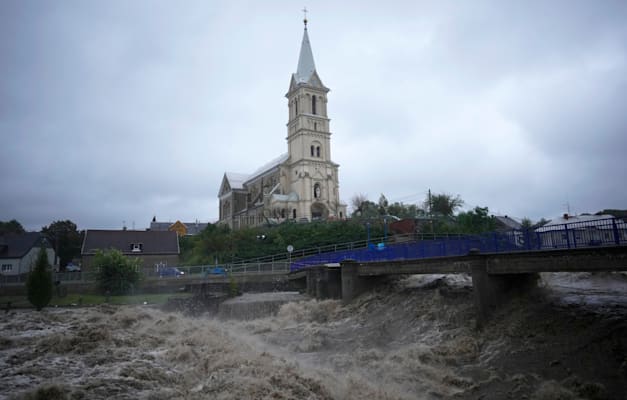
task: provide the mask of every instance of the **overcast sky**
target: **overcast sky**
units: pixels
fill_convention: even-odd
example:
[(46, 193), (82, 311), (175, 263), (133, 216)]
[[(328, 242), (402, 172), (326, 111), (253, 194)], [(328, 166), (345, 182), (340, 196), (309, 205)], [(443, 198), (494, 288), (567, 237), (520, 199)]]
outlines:
[[(332, 159), (340, 165), (340, 194), (345, 203), (360, 192), (376, 202), (383, 192), (390, 202), (422, 203), (428, 190), (462, 196), (466, 209), (487, 205), (493, 213), (536, 219), (556, 217), (570, 208), (571, 213), (596, 212), (605, 208), (627, 208), (627, 2), (623, 1), (312, 1), (307, 4), (310, 38), (319, 77), (330, 88), (328, 108), (332, 134)], [(81, 228), (147, 228), (153, 216), (162, 221), (215, 221), (219, 215), (217, 194), (224, 172), (250, 173), (286, 151), (287, 93), (291, 74), (296, 70), (303, 30), (301, 1), (41, 1), (5, 0), (0, 2), (0, 180), (0, 220), (18, 219), (27, 229), (37, 230), (55, 220), (70, 219)]]

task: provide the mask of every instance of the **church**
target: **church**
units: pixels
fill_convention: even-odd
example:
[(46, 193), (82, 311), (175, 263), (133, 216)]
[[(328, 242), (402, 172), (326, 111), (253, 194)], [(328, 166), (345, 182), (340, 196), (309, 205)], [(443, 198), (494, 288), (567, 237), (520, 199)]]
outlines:
[(287, 95), (289, 113), (287, 127), (287, 152), (259, 168), (251, 174), (225, 172), (219, 190), (219, 223), (228, 225), (233, 229), (279, 223), (290, 220), (305, 222), (317, 220), (342, 219), (346, 218), (346, 205), (340, 202), (338, 170), (340, 166), (331, 160), (331, 135), (327, 110), (327, 95), (329, 90), (322, 82), (316, 70), (305, 18), (303, 36), (296, 74), (292, 74)]

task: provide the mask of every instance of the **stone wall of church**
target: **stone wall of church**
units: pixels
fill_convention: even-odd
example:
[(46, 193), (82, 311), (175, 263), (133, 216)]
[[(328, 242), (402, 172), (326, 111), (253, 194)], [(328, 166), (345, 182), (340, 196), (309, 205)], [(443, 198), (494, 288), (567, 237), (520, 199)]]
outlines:
[(234, 214), (242, 211), (246, 209), (247, 207), (247, 197), (246, 193), (237, 192), (233, 192), (233, 212)]

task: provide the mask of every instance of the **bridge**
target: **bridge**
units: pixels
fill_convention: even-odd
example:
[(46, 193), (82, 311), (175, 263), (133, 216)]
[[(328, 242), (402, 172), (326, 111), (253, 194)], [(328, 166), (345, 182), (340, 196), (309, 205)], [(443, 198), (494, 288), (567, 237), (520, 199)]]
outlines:
[(317, 298), (337, 298), (347, 302), (391, 276), (418, 274), (449, 274), (466, 273), (472, 277), (478, 326), (484, 323), (497, 308), (513, 295), (534, 287), (539, 272), (580, 272), (627, 271), (627, 225), (622, 220), (613, 218), (585, 222), (566, 224), (545, 229), (521, 231), (495, 232), (479, 235), (464, 235), (426, 240), (416, 240), (392, 244), (373, 244), (363, 249), (350, 249), (315, 255), (300, 259), (291, 264), (290, 279), (301, 282), (308, 294)]
[(421, 234), (394, 238), (395, 242), (383, 241), (371, 243), (335, 245), (326, 249), (304, 250), (302, 255), (289, 262), (266, 259), (227, 266), (229, 277), (210, 276), (201, 283), (190, 284), (190, 289), (199, 292), (217, 290), (231, 279), (246, 288), (264, 284), (266, 288), (298, 288), (319, 299), (334, 298), (349, 302), (358, 295), (372, 288), (389, 277), (414, 274), (468, 274), (472, 277), (478, 326), (486, 321), (496, 309), (514, 295), (533, 288), (540, 272), (580, 272), (627, 271), (627, 224), (619, 219), (605, 219), (572, 223), (532, 230), (515, 230), (504, 232), (492, 232), (476, 235), (437, 235)]

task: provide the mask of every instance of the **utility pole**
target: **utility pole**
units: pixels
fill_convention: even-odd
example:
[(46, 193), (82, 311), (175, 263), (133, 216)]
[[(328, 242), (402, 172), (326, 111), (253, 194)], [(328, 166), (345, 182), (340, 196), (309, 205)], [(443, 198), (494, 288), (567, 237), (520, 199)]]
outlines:
[(432, 190), (428, 189), (428, 198), (429, 214), (430, 218), (432, 215), (432, 202), (431, 191)]
[(429, 187), (428, 191), (428, 195), (429, 211), (429, 223), (431, 228), (431, 232), (433, 235), (434, 231), (433, 221), (432, 208), (432, 200), (431, 191)]

